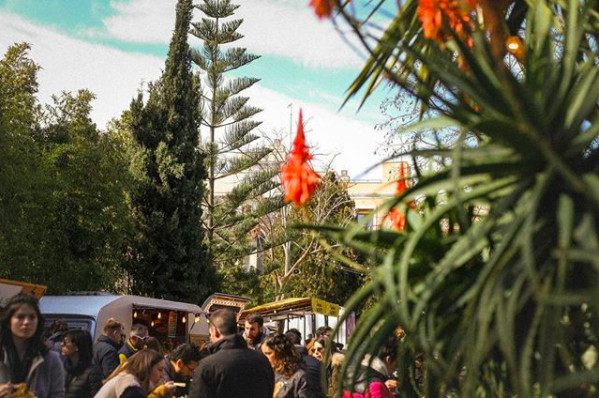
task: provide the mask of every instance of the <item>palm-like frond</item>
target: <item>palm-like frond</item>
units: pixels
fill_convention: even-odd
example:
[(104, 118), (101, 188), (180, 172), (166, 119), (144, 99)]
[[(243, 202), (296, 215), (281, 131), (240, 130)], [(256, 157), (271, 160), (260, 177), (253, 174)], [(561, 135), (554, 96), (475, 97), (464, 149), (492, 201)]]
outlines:
[[(366, 98), (382, 78), (416, 96), (446, 127), (450, 121), (461, 134), (454, 147), (432, 151), (412, 150), (413, 158), (445, 157), (450, 165), (431, 176), (420, 176), (414, 186), (388, 204), (386, 209), (404, 200), (419, 199), (420, 207), (409, 220), (408, 232), (375, 231), (366, 233), (356, 228), (318, 227), (321, 233), (377, 257), (380, 266), (371, 271), (371, 281), (346, 304), (348, 312), (373, 295), (379, 300), (359, 321), (349, 346), (343, 370), (349, 378), (366, 353), (376, 353), (394, 327), (402, 326), (408, 332), (399, 366), (405, 394), (487, 396), (501, 393), (525, 397), (565, 394), (590, 397), (599, 387), (598, 365), (582, 357), (599, 338), (599, 243), (598, 239), (599, 205), (599, 78), (599, 49), (594, 28), (597, 23), (596, 1), (514, 1), (505, 13), (507, 29), (524, 37), (525, 55), (521, 62), (508, 66), (512, 56), (498, 60), (489, 33), (481, 29), (471, 32), (472, 47), (456, 38), (442, 47), (422, 38), (416, 15), (417, 1), (406, 1), (380, 37), (374, 37), (340, 1), (341, 16), (361, 34), (371, 56), (349, 90), (350, 97), (364, 91)], [(425, 355), (424, 382), (413, 383), (414, 358), (419, 351)], [(472, 132), (480, 139), (474, 145), (465, 138)], [(431, 126), (429, 120), (415, 128)], [(464, 66), (457, 66), (456, 56)]]

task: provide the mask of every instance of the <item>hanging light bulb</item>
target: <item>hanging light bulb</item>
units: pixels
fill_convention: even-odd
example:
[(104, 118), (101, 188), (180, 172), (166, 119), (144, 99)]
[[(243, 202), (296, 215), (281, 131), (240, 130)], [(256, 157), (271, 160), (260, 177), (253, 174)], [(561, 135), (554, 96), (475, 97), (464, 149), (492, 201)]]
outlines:
[(158, 312), (158, 314), (157, 319), (161, 319), (161, 312)]
[(134, 311), (133, 317), (136, 318), (138, 317), (138, 312), (136, 311)]
[(151, 327), (154, 327), (155, 326), (155, 322), (153, 320), (151, 323)]
[(183, 316), (182, 319), (182, 323), (184, 323), (184, 325), (187, 321), (187, 316)]
[(524, 44), (522, 40), (519, 36), (509, 36), (506, 40), (505, 44), (507, 51), (515, 56), (518, 61), (521, 61), (524, 55)]

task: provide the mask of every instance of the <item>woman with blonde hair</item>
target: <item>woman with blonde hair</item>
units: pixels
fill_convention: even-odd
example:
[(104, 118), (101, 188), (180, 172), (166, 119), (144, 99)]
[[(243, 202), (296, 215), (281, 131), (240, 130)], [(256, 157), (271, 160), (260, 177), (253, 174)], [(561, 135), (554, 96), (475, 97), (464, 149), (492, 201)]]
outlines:
[(297, 352), (293, 343), (284, 334), (268, 335), (261, 345), (262, 351), (269, 361), (275, 373), (275, 385), (273, 398), (310, 398), (308, 380), (307, 375), (300, 365), (302, 361), (301, 355)]
[[(143, 349), (133, 355), (124, 363), (119, 366), (108, 378), (103, 386), (94, 397), (97, 398), (146, 398), (154, 389), (160, 385), (163, 378), (166, 365), (164, 357), (159, 353), (150, 349)], [(172, 394), (176, 388), (173, 382), (168, 382), (164, 384), (166, 390)]]

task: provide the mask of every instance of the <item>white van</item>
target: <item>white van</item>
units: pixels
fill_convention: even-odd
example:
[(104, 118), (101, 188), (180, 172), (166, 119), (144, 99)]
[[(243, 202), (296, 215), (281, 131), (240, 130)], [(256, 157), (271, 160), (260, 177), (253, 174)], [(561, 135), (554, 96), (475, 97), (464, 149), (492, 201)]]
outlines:
[(136, 320), (142, 321), (148, 325), (151, 336), (158, 338), (163, 343), (180, 343), (189, 341), (189, 332), (202, 310), (198, 305), (166, 300), (130, 295), (115, 295), (103, 293), (84, 294), (57, 296), (43, 296), (40, 301), (40, 310), (44, 316), (47, 327), (55, 320), (61, 319), (67, 322), (69, 328), (83, 329), (89, 331), (94, 341), (102, 334), (104, 325), (109, 318), (114, 318), (125, 325), (125, 333), (129, 333), (132, 323)]

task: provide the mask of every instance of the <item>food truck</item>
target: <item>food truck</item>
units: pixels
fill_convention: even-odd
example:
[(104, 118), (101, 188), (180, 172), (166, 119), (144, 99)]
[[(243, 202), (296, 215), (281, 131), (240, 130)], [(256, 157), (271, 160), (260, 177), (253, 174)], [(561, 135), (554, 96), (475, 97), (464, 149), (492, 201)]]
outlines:
[[(284, 332), (292, 328), (298, 329), (305, 340), (310, 335), (314, 336), (317, 329), (322, 326), (328, 326), (335, 328), (344, 310), (340, 305), (316, 298), (305, 297), (303, 298), (289, 298), (265, 304), (242, 311), (239, 317), (239, 323), (243, 324), (248, 316), (256, 313), (261, 315), (267, 327), (277, 329), (276, 332)], [(333, 340), (346, 346), (355, 325), (355, 317), (353, 312), (341, 325)]]
[(109, 318), (113, 318), (124, 324), (127, 335), (133, 323), (138, 320), (148, 325), (149, 334), (168, 346), (175, 346), (180, 343), (187, 342), (190, 338), (189, 331), (202, 310), (198, 305), (167, 300), (131, 295), (117, 295), (95, 292), (87, 294), (77, 294), (57, 296), (43, 296), (40, 301), (40, 308), (48, 327), (54, 320), (64, 320), (70, 328), (84, 329), (90, 332), (94, 340), (102, 334), (104, 325)]

